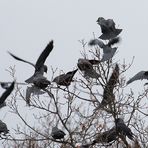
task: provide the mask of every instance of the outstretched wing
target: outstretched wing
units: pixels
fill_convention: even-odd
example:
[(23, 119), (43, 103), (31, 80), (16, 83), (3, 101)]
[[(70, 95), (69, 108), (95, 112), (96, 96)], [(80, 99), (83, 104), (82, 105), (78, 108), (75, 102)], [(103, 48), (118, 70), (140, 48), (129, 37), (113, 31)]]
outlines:
[(52, 50), (53, 48), (53, 41), (52, 39), (49, 43), (40, 55), (35, 65), (35, 72), (41, 71), (41, 70), (44, 65), (46, 59)]
[(0, 98), (0, 104), (4, 103), (4, 102), (6, 99), (11, 93), (13, 91), (15, 82), (12, 82), (9, 88), (4, 92)]
[(32, 63), (28, 61), (22, 59), (16, 56), (10, 52), (8, 51), (9, 54), (15, 59), (29, 64), (33, 66), (34, 67), (36, 66)]

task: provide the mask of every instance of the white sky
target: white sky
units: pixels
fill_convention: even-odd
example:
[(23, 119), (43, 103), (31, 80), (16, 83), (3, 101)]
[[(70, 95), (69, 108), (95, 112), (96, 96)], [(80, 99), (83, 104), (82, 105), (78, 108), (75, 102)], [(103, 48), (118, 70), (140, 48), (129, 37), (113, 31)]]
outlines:
[[(121, 1), (117, 0), (50, 0), (0, 0), (0, 62), (1, 62), (0, 66), (1, 74), (0, 81), (11, 81), (12, 79), (5, 70), (10, 66), (16, 65), (17, 74), (17, 78), (19, 81), (23, 81), (31, 75), (33, 74), (33, 68), (27, 64), (22, 63), (15, 60), (8, 55), (6, 51), (8, 50), (20, 57), (35, 63), (37, 58), (50, 40), (54, 39), (54, 49), (46, 61), (46, 64), (55, 68), (63, 69), (65, 72), (73, 69), (76, 65), (78, 58), (80, 58), (81, 45), (77, 40), (84, 39), (88, 42), (93, 36), (94, 31), (97, 37), (101, 35), (100, 28), (97, 24), (96, 21), (98, 17), (110, 18), (114, 19), (116, 25), (123, 29), (121, 34), (122, 42), (119, 46), (118, 50), (118, 54), (116, 54), (116, 59), (121, 61), (125, 58), (128, 64), (131, 60), (132, 56), (135, 56), (135, 60), (133, 65), (127, 74), (127, 79), (131, 77), (134, 74), (141, 70), (148, 70), (147, 60), (148, 48), (147, 50), (148, 18), (148, 4), (147, 0), (125, 0)], [(51, 78), (49, 70), (48, 76), (49, 80)], [(134, 84), (130, 85), (134, 87)]]

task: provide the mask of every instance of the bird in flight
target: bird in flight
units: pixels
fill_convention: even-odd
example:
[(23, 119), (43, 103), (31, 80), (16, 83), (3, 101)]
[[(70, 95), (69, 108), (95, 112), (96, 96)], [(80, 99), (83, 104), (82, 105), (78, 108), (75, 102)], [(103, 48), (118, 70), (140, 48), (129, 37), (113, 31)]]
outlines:
[(106, 61), (110, 59), (114, 56), (114, 55), (117, 49), (117, 47), (112, 48), (112, 44), (113, 45), (120, 42), (120, 38), (119, 37), (115, 37), (117, 38), (114, 38), (110, 40), (109, 41), (107, 44), (104, 44), (103, 41), (102, 41), (98, 39), (96, 39), (90, 40), (89, 45), (91, 46), (95, 45), (99, 45), (99, 47), (103, 49), (103, 56), (101, 60), (99, 61), (102, 62)]
[(27, 63), (33, 66), (35, 69), (34, 75), (29, 78), (30, 79), (25, 80), (26, 83), (33, 83), (33, 80), (35, 76), (40, 75), (38, 76), (43, 76), (44, 72), (48, 73), (47, 72), (47, 67), (48, 66), (44, 65), (45, 61), (52, 50), (53, 48), (53, 40), (51, 40), (43, 51), (40, 55), (36, 62), (36, 64), (34, 64), (25, 60), (22, 59), (16, 56), (10, 52), (8, 52), (11, 56), (17, 60)]
[(122, 29), (116, 29), (115, 25), (115, 21), (114, 23), (113, 19), (109, 19), (105, 20), (103, 17), (99, 17), (97, 20), (98, 25), (100, 25), (102, 34), (99, 38), (103, 40), (107, 40), (112, 39), (119, 35), (121, 33)]
[(94, 60), (83, 59), (79, 58), (81, 59), (78, 59), (78, 61), (77, 65), (80, 70), (84, 72), (84, 77), (89, 77), (98, 79), (100, 76), (101, 75), (97, 73), (93, 68), (94, 63), (93, 65)]
[(65, 137), (63, 136), (67, 135), (61, 130), (56, 127), (53, 127), (52, 130), (51, 136), (55, 139), (61, 139)]
[(9, 95), (10, 95), (14, 88), (15, 83), (14, 80), (11, 84), (5, 91), (1, 96), (0, 99), (0, 108), (4, 106), (5, 106), (5, 101)]
[(65, 86), (69, 86), (73, 80), (73, 78), (78, 69), (72, 71), (70, 71), (65, 74), (62, 74), (58, 76), (53, 79), (53, 82), (55, 82), (59, 85)]
[(127, 85), (133, 82), (134, 81), (139, 80), (148, 79), (148, 71), (141, 71), (139, 72), (130, 79), (127, 81)]

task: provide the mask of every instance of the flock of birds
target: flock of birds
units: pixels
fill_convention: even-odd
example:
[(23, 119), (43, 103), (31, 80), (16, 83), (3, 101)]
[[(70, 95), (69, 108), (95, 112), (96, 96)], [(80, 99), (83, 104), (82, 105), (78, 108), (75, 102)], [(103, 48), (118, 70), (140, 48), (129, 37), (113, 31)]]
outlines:
[[(43, 94), (45, 89), (53, 82), (59, 85), (68, 87), (71, 83), (73, 80), (74, 75), (75, 75), (78, 70), (78, 69), (83, 73), (84, 77), (88, 78), (86, 77), (97, 79), (101, 76), (100, 75), (94, 68), (94, 65), (110, 60), (115, 54), (117, 50), (117, 47), (111, 47), (115, 44), (120, 42), (120, 37), (117, 36), (122, 32), (122, 29), (117, 29), (115, 26), (115, 22), (111, 19), (107, 19), (107, 20), (102, 17), (99, 17), (97, 21), (98, 24), (101, 28), (102, 35), (98, 39), (94, 39), (90, 40), (89, 45), (90, 46), (94, 46), (96, 45), (103, 49), (103, 55), (101, 60), (91, 60), (82, 58), (78, 59), (77, 68), (78, 66), (78, 68), (72, 71), (67, 72), (66, 74), (62, 74), (54, 78), (52, 82), (49, 81), (43, 74), (48, 72), (48, 67), (44, 64), (47, 58), (53, 49), (54, 47), (53, 43), (54, 44), (53, 40), (51, 40), (40, 55), (35, 64), (34, 64), (23, 59), (17, 56), (10, 52), (8, 52), (13, 58), (19, 61), (27, 63), (33, 66), (35, 70), (33, 75), (25, 81), (26, 83), (31, 84), (32, 84), (31, 87), (27, 87), (26, 94), (26, 99), (29, 105), (29, 101), (31, 93), (36, 94)], [(119, 134), (121, 134), (128, 137), (129, 139), (133, 140), (133, 134), (130, 129), (129, 129), (121, 118), (117, 118), (115, 122), (115, 126), (108, 131), (102, 133), (98, 135), (94, 141), (90, 144), (79, 146), (82, 148), (86, 147), (85, 148), (100, 142), (107, 143), (111, 142), (116, 140)], [(117, 82), (119, 75), (119, 68), (118, 64), (116, 64), (115, 68), (109, 80), (106, 85), (104, 90), (102, 102), (101, 102), (99, 107), (105, 106), (111, 101), (107, 98), (111, 98), (114, 99), (113, 89)], [(3, 82), (1, 82), (1, 87), (5, 89), (5, 92), (1, 95), (0, 100), (0, 108), (4, 106), (5, 106), (5, 102), (6, 98), (10, 95), (14, 88), (14, 86), (16, 82), (14, 81), (10, 84)], [(63, 139), (66, 134), (56, 126), (52, 128), (51, 136), (55, 139)], [(127, 83), (128, 84), (129, 84), (136, 80), (143, 79), (148, 79), (148, 71), (141, 71), (130, 79)], [(6, 124), (1, 121), (0, 122), (0, 133), (7, 133), (8, 131)], [(108, 43), (104, 43), (104, 40), (108, 40)]]

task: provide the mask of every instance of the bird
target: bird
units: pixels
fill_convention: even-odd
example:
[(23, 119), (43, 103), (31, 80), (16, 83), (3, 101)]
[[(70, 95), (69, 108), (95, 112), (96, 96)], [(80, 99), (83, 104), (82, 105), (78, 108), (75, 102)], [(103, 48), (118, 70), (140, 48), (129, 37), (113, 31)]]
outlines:
[(113, 19), (109, 19), (105, 20), (103, 17), (99, 17), (97, 20), (98, 25), (100, 25), (102, 34), (99, 38), (103, 40), (108, 40), (114, 38), (120, 34), (122, 30), (123, 29), (116, 29), (115, 25), (115, 21), (114, 23)]
[(7, 125), (3, 122), (0, 120), (0, 134), (3, 133), (4, 133), (4, 135), (8, 133), (10, 131), (7, 129)]
[(118, 118), (116, 120), (115, 118), (116, 130), (117, 132), (124, 136), (127, 136), (130, 140), (134, 140), (134, 135), (131, 130), (131, 129), (127, 127), (123, 120), (124, 119)]
[(73, 78), (75, 74), (78, 70), (77, 68), (76, 70), (70, 71), (65, 74), (62, 74), (58, 76), (53, 79), (53, 82), (55, 82), (59, 85), (65, 86), (69, 86), (73, 80)]
[(32, 87), (27, 86), (26, 93), (26, 99), (25, 97), (27, 105), (31, 106), (30, 105), (30, 100), (31, 94), (36, 95), (40, 95), (45, 93), (45, 91), (43, 91), (39, 88), (34, 85), (30, 86)]
[(112, 58), (117, 50), (117, 47), (112, 48), (111, 46), (115, 44), (120, 42), (120, 38), (119, 37), (115, 37), (117, 38), (114, 38), (110, 40), (109, 41), (107, 44), (104, 44), (103, 41), (102, 41), (98, 39), (96, 39), (90, 40), (89, 45), (91, 46), (95, 45), (99, 45), (99, 47), (103, 49), (103, 56), (101, 60), (99, 61), (102, 62), (106, 61)]
[(14, 80), (11, 84), (5, 91), (1, 96), (0, 99), (0, 107), (3, 107), (3, 104), (5, 104), (5, 101), (9, 95), (10, 95), (14, 88), (15, 83)]
[(0, 82), (0, 84), (3, 89), (7, 89), (9, 87), (9, 83), (7, 82)]
[(67, 135), (61, 130), (56, 127), (53, 127), (52, 129), (51, 136), (55, 139), (61, 139), (65, 137), (63, 136)]
[(80, 58), (79, 60), (78, 58), (78, 62), (77, 65), (80, 70), (84, 72), (84, 77), (89, 77), (98, 79), (100, 76), (101, 75), (97, 73), (93, 68), (93, 64), (91, 63), (92, 61), (91, 62), (87, 59), (84, 59)]
[(101, 133), (98, 133), (95, 139), (94, 141), (93, 139), (92, 145), (96, 144), (97, 143), (110, 143), (116, 140), (117, 140), (117, 135), (118, 137), (116, 130), (115, 126), (113, 127), (109, 130)]
[(134, 81), (139, 80), (148, 79), (148, 71), (141, 71), (139, 72), (130, 79), (128, 80), (126, 84), (128, 85), (129, 84), (133, 82)]
[(42, 52), (38, 58), (36, 62), (36, 64), (34, 64), (25, 60), (22, 59), (16, 56), (10, 52), (8, 50), (8, 52), (11, 56), (17, 60), (27, 63), (33, 66), (35, 69), (34, 75), (29, 78), (30, 79), (25, 80), (26, 83), (32, 83), (35, 76), (38, 75), (43, 75), (45, 71), (47, 74), (47, 67), (48, 66), (44, 65), (45, 61), (52, 50), (54, 46), (53, 45), (53, 40), (51, 40)]
[(119, 67), (117, 63), (116, 65), (109, 79), (109, 80), (106, 85), (104, 89), (103, 96), (103, 98), (100, 104), (100, 108), (101, 107), (107, 106), (106, 105), (111, 103), (115, 98), (113, 91), (118, 81), (119, 77)]

